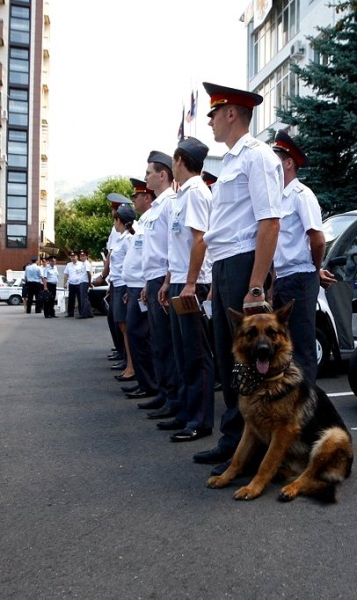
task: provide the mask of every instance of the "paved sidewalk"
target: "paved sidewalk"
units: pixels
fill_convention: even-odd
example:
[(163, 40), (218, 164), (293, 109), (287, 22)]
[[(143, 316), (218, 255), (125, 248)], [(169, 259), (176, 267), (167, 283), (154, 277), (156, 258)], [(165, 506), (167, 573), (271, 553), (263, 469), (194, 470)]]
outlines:
[(160, 432), (132, 400), (125, 399), (106, 359), (111, 343), (105, 316), (90, 320), (58, 319), (45, 320), (42, 315), (25, 315), (22, 307), (11, 307), (0, 305), (0, 342), (1, 364), (0, 411), (1, 421), (0, 600), (49, 600), (57, 598), (143, 600), (199, 600), (301, 598), (352, 600), (356, 595), (356, 482), (354, 477), (342, 486), (340, 504), (326, 507), (307, 499), (299, 499), (289, 505), (276, 502), (278, 487), (272, 485), (262, 498), (250, 503), (237, 503), (232, 500), (233, 487), (218, 491), (204, 487), (210, 468), (192, 463), (192, 453), (212, 447), (219, 436), (218, 425), (223, 406), (221, 395), (217, 394), (217, 418), (214, 436), (186, 444), (171, 444), (168, 432)]

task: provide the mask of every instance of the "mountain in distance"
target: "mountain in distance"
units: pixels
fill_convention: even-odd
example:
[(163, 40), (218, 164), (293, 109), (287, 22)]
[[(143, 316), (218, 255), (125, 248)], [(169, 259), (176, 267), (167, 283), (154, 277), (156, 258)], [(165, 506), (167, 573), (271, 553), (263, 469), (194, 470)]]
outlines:
[(90, 196), (97, 188), (100, 183), (101, 182), (112, 177), (116, 177), (113, 174), (93, 180), (89, 181), (83, 181), (63, 180), (55, 181), (54, 185), (54, 189), (55, 199), (60, 199), (66, 202), (68, 202), (80, 196)]

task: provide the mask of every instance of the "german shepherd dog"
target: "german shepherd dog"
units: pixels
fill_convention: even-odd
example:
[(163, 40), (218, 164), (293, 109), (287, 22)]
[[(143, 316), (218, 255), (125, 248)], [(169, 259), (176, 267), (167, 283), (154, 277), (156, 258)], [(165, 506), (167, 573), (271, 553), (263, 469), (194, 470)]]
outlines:
[(211, 488), (220, 488), (228, 485), (236, 477), (244, 473), (244, 468), (257, 452), (263, 450), (265, 454), (255, 475), (249, 484), (238, 489), (233, 496), (238, 500), (250, 500), (259, 497), (274, 477), (293, 478), (280, 492), (279, 499), (283, 501), (294, 500), (298, 495), (315, 496), (324, 501), (335, 502), (335, 486), (350, 475), (353, 458), (353, 451), (351, 437), (342, 419), (323, 390), (304, 379), (301, 368), (292, 361), (292, 344), (288, 330), (288, 321), (294, 301), (275, 312), (248, 316), (230, 310), (235, 326), (233, 353), (235, 360), (232, 385), (238, 388), (239, 406), (245, 422), (243, 433), (230, 465), (222, 475), (211, 477), (206, 484)]

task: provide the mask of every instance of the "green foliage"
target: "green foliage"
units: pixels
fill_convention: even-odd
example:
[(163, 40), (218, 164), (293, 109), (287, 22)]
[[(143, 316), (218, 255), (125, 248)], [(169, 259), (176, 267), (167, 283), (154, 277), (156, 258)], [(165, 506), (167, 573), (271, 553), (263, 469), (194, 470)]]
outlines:
[(349, 1), (334, 5), (338, 18), (334, 26), (324, 27), (317, 27), (318, 36), (308, 38), (316, 56), (320, 57), (319, 62), (309, 62), (304, 68), (292, 63), (291, 70), (298, 74), (299, 80), (314, 93), (306, 96), (291, 96), (289, 109), (277, 110), (277, 116), (286, 124), (297, 127), (299, 134), (293, 138), (304, 150), (309, 157), (311, 166), (305, 173), (304, 182), (313, 189), (319, 200), (324, 216), (346, 211), (356, 207), (357, 191), (357, 3)]
[(111, 205), (107, 199), (107, 195), (112, 192), (116, 192), (130, 198), (133, 188), (129, 180), (120, 177), (118, 178), (110, 178), (101, 182), (98, 187), (91, 196), (79, 196), (67, 204), (62, 199), (56, 200), (55, 209), (55, 238), (57, 246), (67, 254), (70, 249), (78, 250), (82, 248), (87, 249), (92, 260), (101, 259), (101, 252), (105, 251), (107, 239), (113, 224), (113, 219), (111, 213)]

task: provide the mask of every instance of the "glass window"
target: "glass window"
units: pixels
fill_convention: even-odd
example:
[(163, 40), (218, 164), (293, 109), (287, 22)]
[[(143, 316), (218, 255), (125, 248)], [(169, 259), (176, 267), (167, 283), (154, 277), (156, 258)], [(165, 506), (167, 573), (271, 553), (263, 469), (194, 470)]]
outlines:
[(11, 16), (13, 17), (17, 17), (21, 19), (25, 19), (29, 20), (30, 16), (30, 12), (28, 8), (16, 6), (17, 5), (12, 5), (11, 10)]
[(22, 32), (11, 30), (10, 33), (10, 43), (20, 44), (25, 45), (29, 45), (30, 41), (30, 38), (29, 33)]
[(26, 225), (18, 225), (9, 224), (7, 227), (7, 247), (22, 248), (26, 247), (27, 243), (27, 230)]
[(9, 169), (8, 174), (8, 181), (13, 182), (25, 182), (25, 184), (27, 180), (27, 176), (26, 173), (23, 172), (11, 171)]
[(8, 156), (8, 166), (14, 168), (26, 168), (28, 163), (27, 160), (27, 155), (23, 156), (18, 155), (14, 155), (9, 153)]
[(254, 135), (258, 134), (272, 126), (276, 119), (276, 108), (288, 108), (289, 104), (288, 97), (298, 94), (298, 79), (296, 74), (290, 72), (290, 61), (287, 61), (275, 72), (255, 91), (259, 94), (263, 96), (264, 100), (262, 104), (256, 108), (253, 114), (253, 131)]
[(20, 209), (16, 209), (8, 208), (7, 213), (7, 220), (10, 221), (26, 221), (26, 210)]
[(8, 194), (19, 195), (26, 195), (27, 193), (27, 185), (18, 183), (9, 182), (8, 185)]
[(9, 141), (8, 144), (8, 152), (12, 154), (19, 154), (23, 155), (27, 154), (27, 143), (19, 142), (15, 142)]
[(8, 207), (13, 208), (26, 208), (27, 203), (27, 199), (26, 196), (10, 196), (12, 195), (8, 196)]
[(9, 113), (9, 115), (8, 119), (9, 125), (27, 127), (28, 125), (28, 116), (23, 114), (19, 114)]
[(26, 87), (29, 83), (29, 77), (28, 73), (24, 73), (16, 72), (10, 70), (9, 75), (9, 83), (15, 85), (26, 85)]
[(264, 67), (297, 33), (299, 24), (299, 0), (278, 0), (273, 7), (267, 19), (261, 27), (250, 33), (249, 40), (252, 58), (250, 62), (252, 66), (252, 71), (249, 76), (253, 77), (264, 68)]
[(26, 131), (22, 131), (11, 129), (10, 128), (8, 137), (10, 141), (22, 141), (27, 142), (27, 133)]

